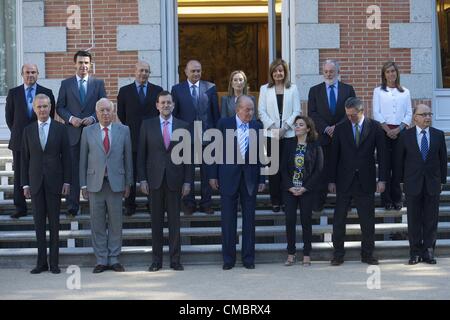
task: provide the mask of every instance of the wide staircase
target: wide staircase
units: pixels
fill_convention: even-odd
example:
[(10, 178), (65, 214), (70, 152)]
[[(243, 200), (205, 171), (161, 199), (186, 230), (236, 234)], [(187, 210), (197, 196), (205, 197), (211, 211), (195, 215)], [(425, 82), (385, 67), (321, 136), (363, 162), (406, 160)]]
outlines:
[[(12, 155), (6, 144), (0, 144), (0, 267), (29, 267), (35, 264), (37, 252), (31, 206), (28, 201), (29, 215), (18, 219), (12, 219), (9, 215), (15, 211), (12, 198), (13, 184)], [(213, 194), (214, 216), (198, 212), (190, 216), (181, 215), (182, 260), (183, 264), (216, 264), (220, 266), (222, 262), (221, 250), (220, 206), (219, 195)], [(86, 266), (95, 266), (95, 259), (91, 245), (90, 220), (88, 202), (81, 199), (81, 214), (74, 219), (66, 218), (65, 198), (63, 199), (60, 220), (60, 265), (65, 266), (71, 265)], [(267, 190), (262, 194), (257, 195), (256, 226), (256, 263), (269, 262), (283, 262), (286, 256), (285, 219), (283, 212), (275, 213), (270, 210), (269, 196)], [(375, 255), (381, 259), (401, 258), (407, 260), (409, 253), (407, 237), (407, 220), (405, 207), (400, 211), (389, 211), (380, 207), (380, 196), (376, 193), (376, 248)], [(138, 206), (136, 214), (131, 217), (123, 217), (123, 244), (121, 262), (125, 265), (149, 265), (151, 261), (151, 214), (147, 212), (146, 198), (138, 194), (137, 200)], [(313, 213), (313, 242), (312, 259), (325, 261), (332, 258), (332, 229), (335, 195), (329, 194), (324, 212)], [(450, 178), (441, 195), (436, 253), (437, 257), (450, 255)], [(356, 260), (360, 258), (361, 232), (355, 207), (348, 213), (346, 247), (346, 260)], [(238, 256), (241, 248), (242, 220), (238, 214)], [(164, 263), (168, 263), (168, 231), (165, 227)], [(297, 241), (297, 248), (302, 249), (300, 218), (298, 214)], [(195, 188), (199, 194), (198, 171)]]

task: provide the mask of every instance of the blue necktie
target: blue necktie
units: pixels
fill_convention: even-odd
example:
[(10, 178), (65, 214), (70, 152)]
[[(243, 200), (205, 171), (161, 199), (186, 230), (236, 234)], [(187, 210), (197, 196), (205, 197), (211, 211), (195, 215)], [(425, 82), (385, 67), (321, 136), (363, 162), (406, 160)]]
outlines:
[(336, 109), (336, 98), (334, 90), (335, 86), (333, 85), (331, 85), (329, 86), (330, 90), (330, 113), (331, 111), (332, 115), (335, 115)]
[(197, 89), (195, 85), (192, 85), (192, 99), (195, 106), (199, 105), (198, 104), (198, 98)]
[(240, 125), (241, 133), (241, 134), (239, 138), (240, 151), (243, 158), (245, 159), (245, 155), (247, 151), (248, 145), (248, 139), (247, 124), (243, 123)]
[(31, 118), (33, 113), (33, 109), (32, 105), (33, 101), (33, 97), (32, 92), (34, 88), (32, 87), (28, 87), (27, 90), (27, 95), (26, 95), (28, 111), (28, 117)]
[(429, 150), (428, 144), (428, 140), (426, 136), (426, 132), (427, 131), (423, 130), (420, 132), (422, 133), (421, 146), (421, 154), (424, 161), (426, 160), (427, 154)]
[(145, 102), (145, 98), (146, 98), (144, 90), (144, 85), (140, 85), (139, 88), (139, 99), (141, 104), (144, 104)]
[(87, 80), (81, 79), (80, 82), (79, 90), (80, 98), (81, 103), (84, 104), (86, 96), (86, 90), (85, 92), (84, 82)]

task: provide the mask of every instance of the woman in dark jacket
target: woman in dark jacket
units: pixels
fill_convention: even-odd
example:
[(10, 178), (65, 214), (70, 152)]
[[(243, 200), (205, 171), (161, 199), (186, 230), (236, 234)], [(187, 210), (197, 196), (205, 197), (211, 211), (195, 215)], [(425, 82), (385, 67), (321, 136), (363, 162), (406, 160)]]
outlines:
[(295, 134), (296, 138), (288, 142), (283, 151), (280, 170), (281, 170), (282, 180), (285, 203), (287, 245), (288, 257), (285, 263), (286, 267), (295, 264), (296, 254), (296, 227), (297, 209), (300, 205), (300, 213), (303, 235), (303, 265), (308, 267), (311, 263), (310, 257), (312, 234), (312, 191), (316, 190), (319, 186), (320, 173), (323, 167), (323, 153), (320, 145), (316, 142), (318, 135), (315, 129), (315, 125), (311, 118), (304, 116), (297, 116), (294, 121)]

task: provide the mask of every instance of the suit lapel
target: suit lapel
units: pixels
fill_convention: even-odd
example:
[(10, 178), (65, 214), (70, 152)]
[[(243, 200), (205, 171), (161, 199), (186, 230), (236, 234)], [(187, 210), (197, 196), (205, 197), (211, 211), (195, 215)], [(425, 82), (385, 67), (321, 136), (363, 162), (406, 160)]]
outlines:
[(95, 89), (94, 86), (95, 86), (94, 82), (94, 78), (91, 76), (89, 76), (87, 84), (87, 91), (86, 93), (85, 102), (82, 109), (87, 105), (87, 102), (93, 94)]
[(93, 129), (95, 136), (95, 140), (103, 152), (105, 152), (102, 139), (102, 130), (99, 123), (97, 123)]
[(347, 131), (347, 134), (346, 134), (349, 139), (349, 144), (353, 146), (354, 148), (358, 148), (356, 147), (356, 143), (353, 131), (353, 125), (351, 121), (350, 120), (346, 120), (345, 125), (345, 131)]
[(327, 90), (325, 82), (324, 81), (319, 89), (319, 96), (321, 101), (319, 103), (320, 106), (323, 106), (323, 112), (328, 119), (328, 121), (332, 121), (330, 120), (334, 117), (333, 116), (331, 113), (328, 99)]
[[(33, 125), (33, 131), (32, 129), (33, 135), (32, 133), (32, 138), (31, 138), (34, 145), (38, 146), (38, 148), (43, 154), (44, 150), (43, 152), (40, 142), (39, 133), (39, 126), (37, 121), (35, 121)], [(45, 148), (46, 150), (48, 142), (48, 140)], [(49, 136), (50, 134), (50, 129), (49, 131)]]
[(373, 122), (371, 121), (367, 118), (365, 118), (362, 125), (360, 136), (360, 145), (363, 143), (368, 136), (373, 125)]
[[(185, 95), (187, 101), (189, 101), (189, 103), (193, 109), (194, 110), (196, 109), (194, 105), (191, 93), (191, 89), (190, 89), (188, 81), (185, 81), (182, 86), (182, 90), (184, 91), (184, 95)], [(200, 91), (199, 94), (200, 96)]]
[(44, 148), (44, 153), (52, 142), (53, 144), (53, 135), (54, 137), (53, 131), (55, 130), (54, 125), (54, 120), (51, 120), (50, 123), (49, 130), (48, 132), (46, 144)]
[(77, 77), (75, 76), (73, 77), (72, 78), (71, 85), (71, 89), (74, 95), (81, 106), (83, 106), (82, 105), (79, 94), (79, 90), (78, 86)]

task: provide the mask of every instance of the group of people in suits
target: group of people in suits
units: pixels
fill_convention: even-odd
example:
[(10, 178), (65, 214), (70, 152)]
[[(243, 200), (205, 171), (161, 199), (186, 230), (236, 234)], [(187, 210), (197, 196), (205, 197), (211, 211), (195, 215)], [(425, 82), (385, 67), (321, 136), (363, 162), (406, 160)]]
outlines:
[[(374, 90), (373, 103), (374, 119), (366, 118), (363, 101), (355, 97), (354, 87), (339, 81), (339, 62), (327, 59), (322, 66), (324, 81), (310, 89), (308, 97), (308, 116), (301, 114), (299, 95), (296, 85), (290, 82), (289, 67), (283, 59), (274, 60), (269, 67), (269, 82), (261, 87), (258, 101), (248, 93), (247, 77), (241, 69), (230, 74), (228, 95), (222, 97), (220, 110), (215, 84), (201, 80), (202, 66), (198, 60), (188, 60), (185, 69), (187, 80), (173, 86), (171, 92), (149, 82), (150, 65), (142, 60), (136, 64), (135, 82), (120, 88), (117, 98), (117, 111), (106, 95), (104, 82), (89, 75), (92, 59), (90, 52), (78, 51), (74, 57), (75, 76), (62, 81), (56, 106), (52, 91), (37, 85), (38, 70), (34, 64), (25, 64), (22, 69), (24, 84), (9, 90), (5, 113), (11, 136), (9, 147), (13, 151), (15, 212), (10, 216), (17, 218), (26, 215), (26, 198), (31, 198), (38, 245), (38, 265), (30, 272), (38, 273), (48, 270), (58, 274), (58, 241), (61, 195), (66, 195), (69, 218), (78, 214), (80, 193), (90, 202), (92, 242), (96, 259), (95, 274), (111, 269), (119, 273), (125, 270), (119, 260), (122, 243), (122, 201), (124, 197), (125, 215), (132, 216), (136, 210), (136, 183), (139, 182), (141, 192), (148, 196), (148, 205), (152, 218), (152, 263), (148, 271), (159, 271), (163, 265), (163, 228), (165, 212), (168, 218), (170, 267), (178, 271), (185, 269), (181, 263), (180, 214), (183, 205), (186, 216), (198, 211), (212, 214), (211, 195), (213, 190), (220, 193), (223, 269), (230, 270), (236, 265), (237, 214), (239, 202), (242, 213), (242, 264), (249, 269), (255, 268), (255, 224), (256, 194), (264, 190), (266, 177), (261, 174), (262, 162), (250, 162), (250, 153), (265, 147), (268, 156), (279, 160), (279, 170), (268, 178), (273, 212), (285, 211), (288, 258), (284, 264), (289, 267), (296, 262), (296, 235), (297, 211), (299, 207), (303, 234), (303, 266), (311, 266), (312, 212), (322, 210), (328, 192), (337, 193), (333, 227), (334, 254), (331, 264), (336, 267), (344, 262), (344, 244), (347, 213), (353, 200), (362, 225), (361, 261), (370, 264), (379, 264), (374, 254), (375, 230), (374, 193), (381, 192), (385, 209), (402, 209), (400, 182), (404, 182), (407, 205), (411, 265), (419, 262), (436, 263), (434, 252), (437, 230), (439, 195), (446, 180), (447, 153), (443, 132), (431, 127), (431, 112), (428, 106), (418, 105), (412, 113), (409, 91), (400, 85), (400, 73), (395, 63), (389, 62), (382, 67), (382, 85)], [(206, 131), (214, 127), (223, 133), (225, 159), (230, 145), (235, 149), (234, 162), (205, 164), (194, 146)], [(191, 161), (175, 164), (171, 152), (182, 142), (171, 139), (175, 130), (184, 130), (191, 137)], [(200, 163), (201, 179), (201, 200), (196, 202), (194, 192), (195, 163)], [(49, 219), (50, 239), (50, 264), (46, 260), (45, 217)], [(53, 120), (55, 111), (64, 121), (65, 125)], [(231, 138), (224, 133), (231, 129), (236, 134)], [(260, 141), (259, 130), (264, 132), (265, 141)], [(114, 122), (115, 112), (122, 123)], [(410, 128), (412, 117), (416, 125)], [(204, 141), (201, 151), (208, 146)]]

